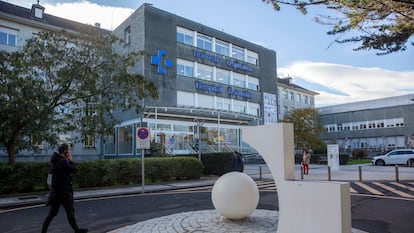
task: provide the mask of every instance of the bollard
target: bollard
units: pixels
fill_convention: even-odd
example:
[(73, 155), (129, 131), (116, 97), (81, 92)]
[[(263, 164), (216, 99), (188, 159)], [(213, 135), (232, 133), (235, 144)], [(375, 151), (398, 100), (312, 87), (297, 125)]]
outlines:
[(304, 177), (304, 170), (302, 165), (301, 167), (301, 178), (303, 181)]
[(362, 167), (360, 166), (358, 167), (359, 173), (359, 181), (362, 181)]
[(331, 168), (332, 167), (328, 166), (328, 181), (331, 181)]
[(259, 166), (259, 179), (262, 179), (262, 166)]
[(399, 180), (399, 174), (398, 169), (398, 165), (395, 165), (395, 175), (397, 183)]

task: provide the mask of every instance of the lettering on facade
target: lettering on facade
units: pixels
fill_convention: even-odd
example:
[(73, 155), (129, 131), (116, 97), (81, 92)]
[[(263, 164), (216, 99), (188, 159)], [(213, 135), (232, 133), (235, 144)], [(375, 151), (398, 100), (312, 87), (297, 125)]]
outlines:
[[(204, 90), (209, 92), (222, 93), (223, 91), (223, 87), (215, 85), (206, 84), (199, 81), (196, 81), (195, 84), (196, 89)], [(238, 96), (250, 99), (252, 98), (252, 93), (251, 93), (247, 91), (234, 89), (232, 87), (228, 87), (227, 90), (228, 95), (233, 96)]]
[(246, 91), (242, 91), (228, 87), (227, 90), (228, 94), (231, 95), (243, 97), (251, 99), (252, 98), (252, 94), (250, 92)]
[(205, 84), (201, 82), (197, 81), (195, 84), (196, 89), (207, 90), (205, 91), (211, 92), (222, 93), (223, 89), (222, 87), (214, 85)]
[(233, 69), (244, 70), (242, 71), (250, 72), (252, 71), (252, 67), (242, 63), (240, 63), (231, 59), (224, 60), (224, 59), (218, 56), (206, 54), (206, 53), (198, 51), (199, 50), (193, 50), (193, 56), (197, 58), (203, 59), (212, 62), (220, 64), (225, 64), (229, 67)]

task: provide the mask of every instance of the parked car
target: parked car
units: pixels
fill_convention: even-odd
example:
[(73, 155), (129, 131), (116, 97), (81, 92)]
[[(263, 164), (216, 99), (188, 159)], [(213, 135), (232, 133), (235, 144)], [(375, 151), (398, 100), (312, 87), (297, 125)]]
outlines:
[(396, 149), (398, 150), (393, 150), (389, 152), (384, 155), (376, 156), (372, 158), (372, 164), (375, 165), (382, 166), (386, 165), (403, 164), (414, 166), (414, 149)]

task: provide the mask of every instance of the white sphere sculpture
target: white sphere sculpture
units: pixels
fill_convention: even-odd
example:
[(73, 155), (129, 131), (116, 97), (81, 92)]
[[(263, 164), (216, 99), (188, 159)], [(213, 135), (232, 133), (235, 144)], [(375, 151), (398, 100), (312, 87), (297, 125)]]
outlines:
[(216, 210), (223, 216), (229, 219), (238, 220), (246, 217), (250, 215), (256, 208), (258, 204), (259, 200), (259, 193), (258, 188), (256, 184), (251, 177), (243, 173), (239, 172), (229, 172), (219, 178), (215, 183), (212, 190), (212, 198), (213, 204)]

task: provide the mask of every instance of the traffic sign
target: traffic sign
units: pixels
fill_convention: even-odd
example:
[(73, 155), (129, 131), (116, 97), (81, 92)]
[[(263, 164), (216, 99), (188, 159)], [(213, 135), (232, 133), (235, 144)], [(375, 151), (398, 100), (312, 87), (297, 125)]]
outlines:
[(150, 149), (150, 133), (148, 128), (142, 127), (140, 128), (138, 128), (136, 132), (136, 148), (139, 149)]

